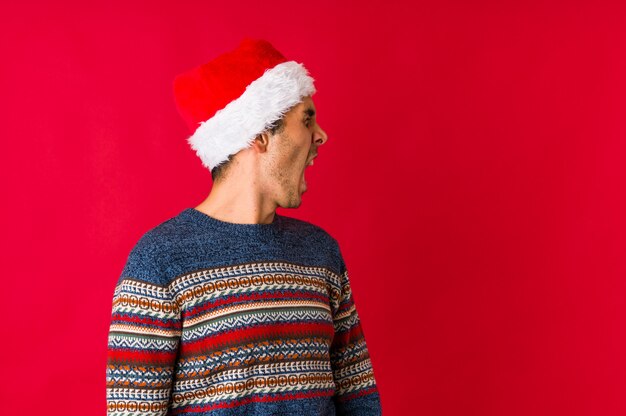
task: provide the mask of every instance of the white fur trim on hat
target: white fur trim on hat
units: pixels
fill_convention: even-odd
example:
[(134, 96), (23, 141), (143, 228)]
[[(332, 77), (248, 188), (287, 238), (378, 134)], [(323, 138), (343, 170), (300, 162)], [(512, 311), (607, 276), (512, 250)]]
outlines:
[(187, 140), (191, 147), (201, 160), (204, 166), (210, 170), (227, 160), (229, 155), (234, 154), (251, 145), (258, 134), (281, 117), (304, 97), (315, 93), (314, 80), (303, 65), (294, 61), (288, 61), (277, 65), (265, 71), (263, 75), (249, 84), (243, 94), (215, 113), (213, 117), (201, 123), (194, 133)]

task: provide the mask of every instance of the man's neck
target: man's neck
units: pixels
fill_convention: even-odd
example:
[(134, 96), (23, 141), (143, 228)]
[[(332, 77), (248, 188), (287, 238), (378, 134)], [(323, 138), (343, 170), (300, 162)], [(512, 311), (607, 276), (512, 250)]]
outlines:
[(220, 182), (214, 183), (209, 195), (202, 203), (194, 208), (214, 218), (227, 222), (245, 224), (269, 224), (273, 222), (276, 210), (276, 206), (265, 201), (251, 183), (245, 183), (248, 181), (237, 181), (230, 177), (228, 183), (224, 183)]

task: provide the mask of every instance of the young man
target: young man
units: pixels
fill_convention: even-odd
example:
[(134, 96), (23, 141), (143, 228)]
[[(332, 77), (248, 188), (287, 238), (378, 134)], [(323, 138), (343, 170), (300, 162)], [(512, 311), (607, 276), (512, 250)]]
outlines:
[(176, 103), (192, 132), (189, 143), (212, 174), (214, 184), (207, 199), (194, 208), (187, 208), (144, 234), (132, 250), (115, 288), (108, 343), (107, 388), (108, 415), (353, 415), (381, 415), (380, 399), (364, 335), (351, 293), (348, 273), (337, 241), (319, 226), (275, 213), (276, 207), (297, 208), (306, 189), (305, 172), (328, 137), (316, 121), (313, 80), (303, 65), (288, 60), (266, 41), (245, 39), (238, 48), (177, 77), (174, 84)]

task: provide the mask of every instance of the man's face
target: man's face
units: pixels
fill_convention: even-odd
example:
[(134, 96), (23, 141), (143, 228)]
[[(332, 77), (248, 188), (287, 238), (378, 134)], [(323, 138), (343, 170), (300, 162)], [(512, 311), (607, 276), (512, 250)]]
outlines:
[(313, 101), (309, 95), (284, 115), (284, 129), (270, 137), (268, 148), (267, 180), (265, 182), (269, 196), (274, 199), (277, 205), (284, 208), (297, 208), (301, 203), (301, 196), (306, 191), (305, 170), (309, 164), (318, 153), (318, 147), (326, 142), (327, 136), (316, 121), (316, 111)]

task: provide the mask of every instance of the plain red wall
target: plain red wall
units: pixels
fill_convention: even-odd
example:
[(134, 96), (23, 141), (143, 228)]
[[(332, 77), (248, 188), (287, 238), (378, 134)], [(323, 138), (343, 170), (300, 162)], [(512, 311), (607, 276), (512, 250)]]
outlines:
[(594, 1), (530, 2), (398, 1), (304, 2), (77, 2), (0, 5), (0, 73), (3, 297), (1, 405), (3, 415), (103, 415), (105, 411), (105, 359), (113, 289), (131, 248), (146, 230), (203, 200), (210, 190), (210, 176), (185, 141), (188, 133), (175, 108), (171, 87), (173, 76), (236, 46), (243, 36), (266, 38), (291, 59), (304, 62), (316, 79), (319, 122), (330, 135), (307, 179), (310, 185), (300, 209), (278, 212), (321, 225), (338, 239), (345, 255), (386, 415), (626, 415), (626, 218), (626, 12), (622, 6)]

